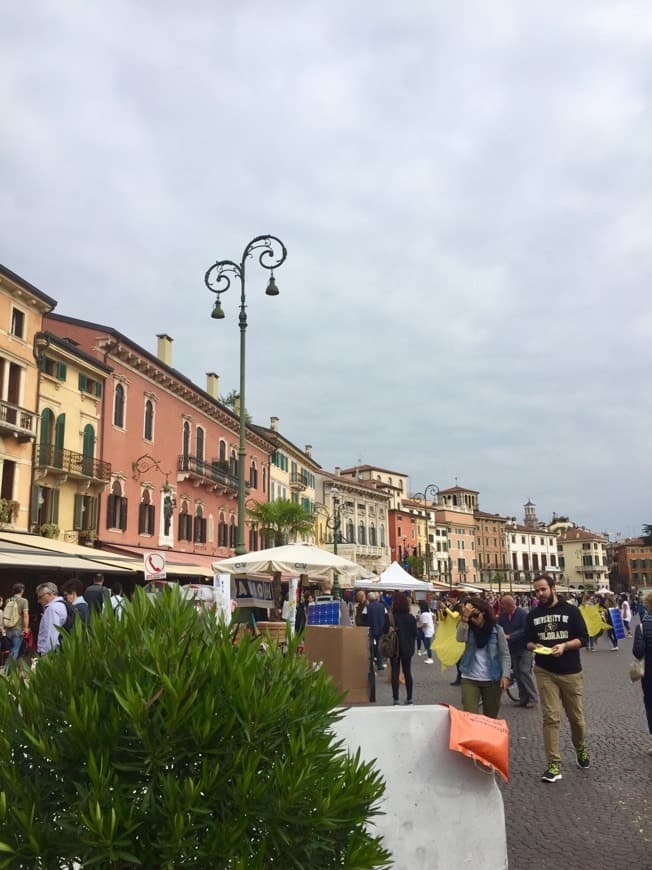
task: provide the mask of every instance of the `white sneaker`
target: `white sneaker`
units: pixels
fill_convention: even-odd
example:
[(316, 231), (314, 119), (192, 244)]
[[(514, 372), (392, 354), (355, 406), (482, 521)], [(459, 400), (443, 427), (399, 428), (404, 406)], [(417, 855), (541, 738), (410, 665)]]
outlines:
[(433, 664), (433, 659), (431, 658), (427, 658), (425, 661), (426, 664)]

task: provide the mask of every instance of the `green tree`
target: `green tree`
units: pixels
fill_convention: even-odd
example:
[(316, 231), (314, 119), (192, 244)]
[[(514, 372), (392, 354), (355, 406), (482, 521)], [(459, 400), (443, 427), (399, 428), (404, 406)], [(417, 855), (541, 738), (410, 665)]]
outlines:
[[(224, 396), (219, 396), (218, 401), (222, 404), (227, 406), (235, 413), (237, 413), (237, 409), (239, 398), (239, 393), (235, 389), (232, 390)], [(246, 423), (249, 424), (252, 422), (252, 418), (245, 408), (244, 414)]]
[(200, 613), (173, 587), (151, 602), (140, 589), (117, 620), (112, 611), (95, 620), (90, 633), (78, 622), (59, 650), (46, 655), (26, 681), (17, 670), (0, 682), (0, 868), (108, 867), (207, 867), (258, 870), (265, 868), (372, 868), (389, 866), (389, 855), (366, 825), (377, 813), (384, 787), (380, 771), (356, 755), (347, 754), (330, 727), (341, 717), (341, 697), (332, 681), (296, 652), (296, 641), (286, 655), (273, 645), (263, 653), (260, 640), (246, 635), (235, 645), (230, 628), (206, 611)]
[(271, 502), (258, 502), (247, 510), (250, 520), (257, 524), (262, 537), (267, 546), (281, 546), (288, 543), (291, 539), (295, 540), (297, 535), (308, 535), (314, 532), (314, 517), (304, 509), (302, 505), (287, 499), (279, 499)]

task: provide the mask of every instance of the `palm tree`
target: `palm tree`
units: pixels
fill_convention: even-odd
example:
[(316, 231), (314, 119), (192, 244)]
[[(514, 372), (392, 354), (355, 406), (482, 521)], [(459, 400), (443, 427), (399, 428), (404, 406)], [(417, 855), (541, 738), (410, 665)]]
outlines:
[(304, 509), (302, 505), (287, 499), (280, 499), (270, 502), (258, 502), (246, 510), (250, 520), (258, 525), (263, 541), (269, 546), (282, 546), (291, 540), (296, 540), (296, 535), (310, 535), (314, 530), (314, 521), (312, 515)]
[[(314, 530), (314, 521), (312, 515), (299, 504), (287, 499), (280, 499), (272, 502), (256, 502), (253, 507), (247, 509), (248, 516), (251, 521), (258, 524), (261, 533), (261, 537), (267, 546), (281, 546), (289, 542), (291, 537), (294, 541), (297, 535), (311, 534)], [(272, 585), (272, 592), (277, 613), (277, 618), (282, 608), (281, 572), (273, 574)]]

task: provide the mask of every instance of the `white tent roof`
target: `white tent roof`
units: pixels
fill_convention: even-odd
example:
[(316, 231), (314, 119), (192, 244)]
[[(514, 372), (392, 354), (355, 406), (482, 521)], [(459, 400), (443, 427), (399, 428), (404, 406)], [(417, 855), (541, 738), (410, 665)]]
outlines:
[(336, 555), (313, 545), (296, 543), (238, 555), (219, 561), (214, 562), (212, 567), (216, 574), (225, 573), (236, 575), (255, 573), (272, 574), (276, 572), (292, 575), (331, 576), (334, 572), (352, 579), (356, 577), (369, 576), (369, 572), (354, 562)]
[(407, 572), (395, 561), (383, 572), (376, 579), (358, 580), (355, 584), (355, 588), (369, 589), (388, 590), (433, 591), (430, 583), (422, 581), (412, 576)]

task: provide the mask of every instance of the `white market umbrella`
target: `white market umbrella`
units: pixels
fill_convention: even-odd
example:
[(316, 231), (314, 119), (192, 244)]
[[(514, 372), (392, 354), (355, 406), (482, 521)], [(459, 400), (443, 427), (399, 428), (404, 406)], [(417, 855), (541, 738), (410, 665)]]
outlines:
[(397, 590), (430, 592), (434, 590), (430, 583), (417, 579), (404, 570), (397, 562), (393, 562), (390, 566), (375, 579), (356, 580), (355, 588), (361, 589), (389, 591)]
[(329, 576), (334, 572), (352, 579), (356, 577), (370, 576), (370, 572), (353, 562), (310, 544), (295, 543), (234, 556), (220, 561), (215, 561), (212, 565), (215, 574), (226, 573), (234, 575), (254, 573), (271, 574), (278, 572), (291, 575)]

